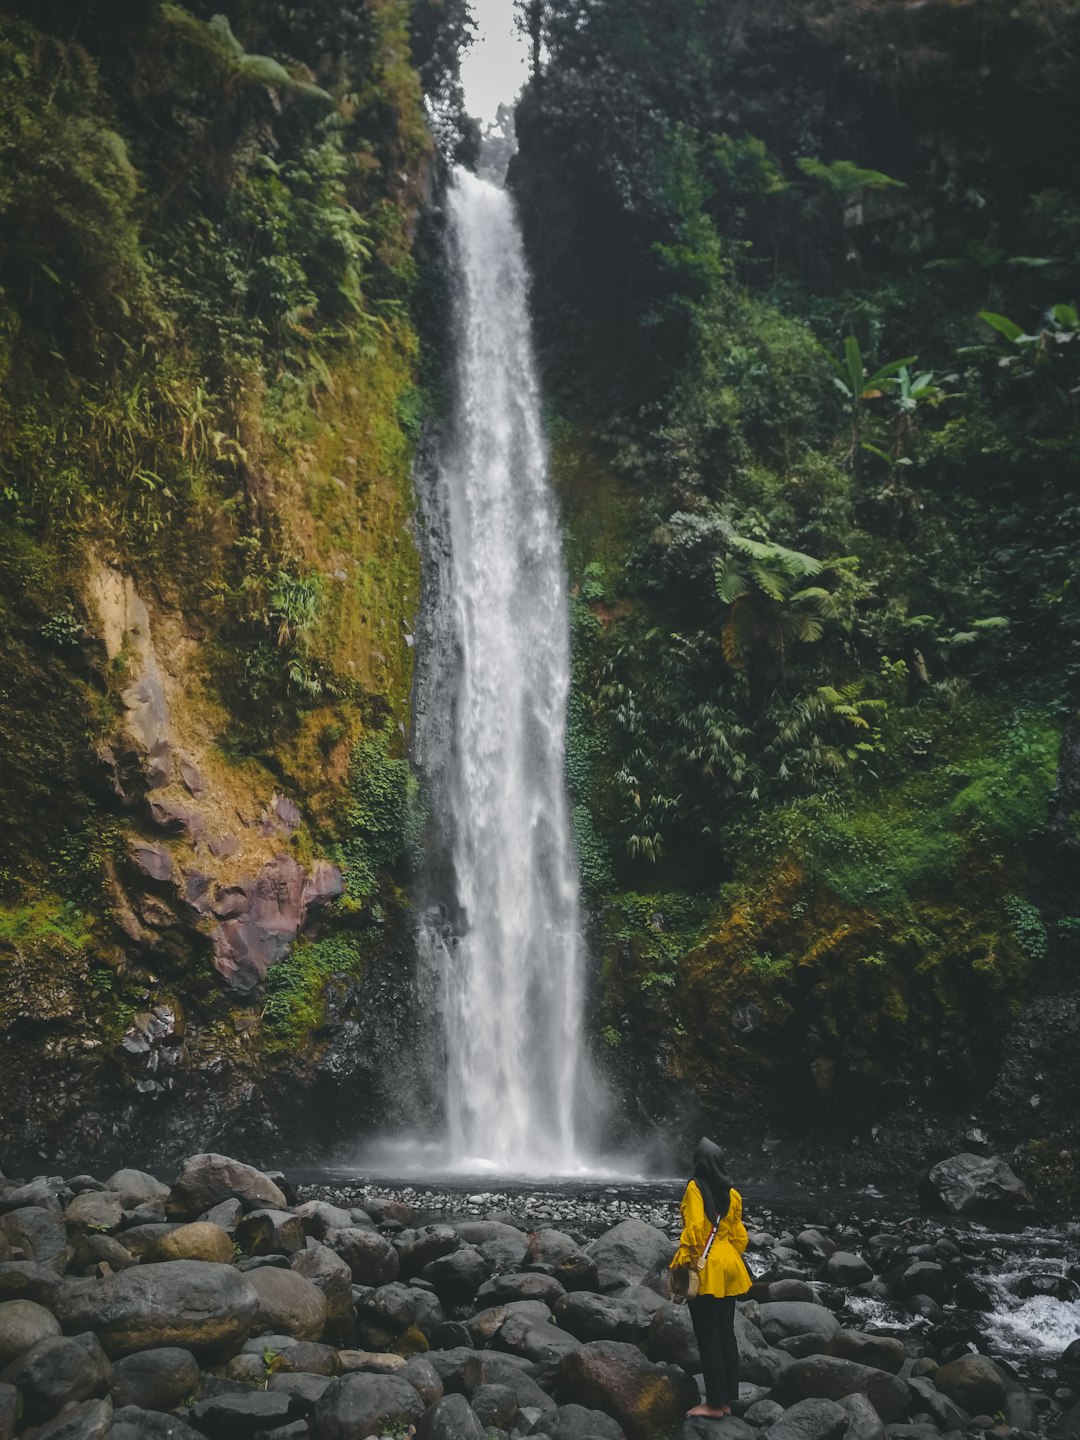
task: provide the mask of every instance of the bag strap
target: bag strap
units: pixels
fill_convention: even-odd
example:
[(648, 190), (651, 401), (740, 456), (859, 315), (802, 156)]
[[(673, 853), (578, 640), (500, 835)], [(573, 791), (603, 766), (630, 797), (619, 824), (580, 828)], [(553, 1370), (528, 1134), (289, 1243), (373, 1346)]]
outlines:
[(697, 1262), (695, 1268), (700, 1272), (704, 1270), (709, 1254), (720, 1226), (722, 1217), (718, 1217), (714, 1224), (701, 1256)]

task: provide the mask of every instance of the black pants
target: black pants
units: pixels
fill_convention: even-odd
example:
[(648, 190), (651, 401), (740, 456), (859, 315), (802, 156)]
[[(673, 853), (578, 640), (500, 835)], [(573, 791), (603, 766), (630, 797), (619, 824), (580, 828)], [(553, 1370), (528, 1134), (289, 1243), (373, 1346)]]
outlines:
[(711, 1407), (734, 1405), (739, 1396), (739, 1353), (734, 1331), (735, 1298), (699, 1295), (688, 1302), (701, 1360), (706, 1392), (706, 1403)]

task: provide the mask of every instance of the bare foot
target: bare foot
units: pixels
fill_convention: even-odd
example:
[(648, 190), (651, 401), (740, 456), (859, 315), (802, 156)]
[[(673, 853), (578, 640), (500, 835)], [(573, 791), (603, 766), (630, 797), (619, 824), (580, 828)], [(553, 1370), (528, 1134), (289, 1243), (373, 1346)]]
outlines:
[(687, 1417), (700, 1416), (710, 1418), (721, 1418), (731, 1414), (730, 1407), (712, 1407), (705, 1404), (701, 1404), (687, 1411)]

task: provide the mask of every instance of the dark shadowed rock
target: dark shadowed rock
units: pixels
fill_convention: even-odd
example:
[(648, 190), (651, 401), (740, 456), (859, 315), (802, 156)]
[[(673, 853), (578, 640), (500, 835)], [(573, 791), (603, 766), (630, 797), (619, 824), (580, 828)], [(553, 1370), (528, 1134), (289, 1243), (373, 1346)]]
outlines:
[(840, 1440), (846, 1433), (850, 1423), (850, 1417), (847, 1411), (835, 1402), (827, 1399), (813, 1398), (803, 1400), (791, 1406), (780, 1419), (765, 1432), (765, 1440)]
[(920, 1198), (932, 1208), (943, 1208), (954, 1214), (976, 1215), (989, 1218), (1006, 1217), (1032, 1205), (1032, 1198), (1027, 1189), (1003, 1159), (997, 1155), (989, 1157), (963, 1153), (939, 1162), (920, 1183)]
[(0, 1217), (0, 1233), (14, 1250), (22, 1250), (23, 1258), (58, 1274), (63, 1274), (67, 1247), (67, 1231), (60, 1211), (37, 1206), (19, 1207)]
[(533, 1407), (546, 1412), (554, 1408), (555, 1402), (517, 1362), (519, 1357), (473, 1352), (465, 1362), (458, 1377), (452, 1377), (446, 1383), (447, 1390), (462, 1389), (468, 1396), (484, 1385), (502, 1385), (512, 1390), (520, 1407)]
[(518, 1401), (513, 1391), (507, 1385), (480, 1385), (471, 1395), (471, 1408), (484, 1429), (491, 1427), (507, 1431), (519, 1409)]
[(111, 1392), (114, 1404), (118, 1409), (131, 1406), (152, 1410), (169, 1410), (178, 1408), (195, 1389), (199, 1376), (198, 1364), (191, 1351), (177, 1347), (164, 1347), (130, 1354), (117, 1360), (113, 1366)]
[(524, 1357), (544, 1366), (554, 1365), (562, 1356), (579, 1347), (581, 1342), (572, 1335), (548, 1321), (538, 1322), (531, 1317), (516, 1312), (508, 1317), (498, 1331), (493, 1343), (498, 1348)]
[(938, 1390), (931, 1378), (912, 1376), (907, 1380), (911, 1394), (911, 1410), (915, 1413), (924, 1413), (930, 1415), (936, 1425), (943, 1431), (958, 1430), (962, 1431), (968, 1428), (970, 1416), (945, 1394)]
[(354, 1283), (378, 1287), (394, 1281), (398, 1275), (400, 1264), (397, 1252), (389, 1241), (373, 1230), (354, 1227), (326, 1232), (323, 1242), (349, 1265)]
[(309, 1281), (322, 1291), (327, 1301), (326, 1330), (327, 1338), (342, 1344), (351, 1341), (353, 1337), (355, 1311), (352, 1292), (352, 1276), (349, 1267), (343, 1259), (325, 1245), (316, 1242), (289, 1258), (289, 1269)]
[(421, 1276), (432, 1284), (440, 1298), (448, 1305), (460, 1304), (470, 1300), (475, 1296), (479, 1288), (492, 1274), (492, 1265), (474, 1247), (463, 1246), (452, 1253), (444, 1255), (426, 1264), (421, 1271)]
[(217, 1153), (204, 1153), (190, 1157), (184, 1162), (170, 1192), (168, 1206), (171, 1216), (194, 1218), (222, 1201), (236, 1198), (246, 1210), (267, 1207), (280, 1210), (288, 1209), (286, 1198), (281, 1190), (268, 1176), (248, 1165)]
[(250, 1332), (260, 1309), (260, 1298), (247, 1279), (230, 1266), (187, 1260), (137, 1266), (77, 1290), (64, 1290), (58, 1302), (57, 1315), (66, 1332), (91, 1331), (99, 1335), (107, 1352), (114, 1357), (134, 1351), (169, 1346), (185, 1347), (200, 1355), (238, 1347)]
[(0, 1262), (0, 1301), (20, 1299), (31, 1300), (50, 1310), (54, 1309), (57, 1298), (66, 1281), (54, 1269), (41, 1266), (30, 1260), (9, 1260)]
[(14, 1386), (7, 1384), (0, 1384), (0, 1440), (13, 1440), (16, 1429), (16, 1425), (20, 1415), (20, 1405), (18, 1393)]
[(411, 1384), (417, 1391), (425, 1405), (431, 1405), (445, 1393), (441, 1377), (427, 1356), (415, 1356), (410, 1358), (400, 1372), (400, 1376)]
[(96, 1192), (87, 1190), (73, 1198), (64, 1213), (64, 1220), (70, 1236), (92, 1229), (111, 1233), (120, 1227), (123, 1208), (120, 1197), (114, 1193), (107, 1191)]
[(849, 1288), (868, 1282), (874, 1278), (873, 1269), (862, 1256), (846, 1251), (838, 1250), (827, 1258), (819, 1273), (821, 1279), (832, 1285)]
[(830, 1352), (834, 1355), (895, 1374), (899, 1372), (906, 1358), (906, 1352), (902, 1341), (892, 1337), (869, 1334), (860, 1331), (842, 1330), (831, 1341)]
[(679, 1365), (691, 1375), (699, 1373), (701, 1369), (700, 1355), (688, 1307), (684, 1304), (666, 1303), (653, 1314), (644, 1348), (649, 1357), (655, 1361)]
[(788, 1301), (790, 1302), (770, 1302), (760, 1306), (761, 1331), (766, 1341), (773, 1346), (781, 1340), (805, 1334), (815, 1334), (831, 1342), (841, 1329), (840, 1323), (830, 1311), (822, 1305)]
[(64, 1405), (106, 1394), (111, 1376), (111, 1366), (95, 1335), (81, 1334), (73, 1337), (61, 1336), (43, 1339), (0, 1372), (0, 1382), (16, 1386), (21, 1393), (27, 1418), (42, 1421), (58, 1414)]
[(642, 1292), (653, 1297), (657, 1304), (580, 1291), (568, 1295), (556, 1303), (555, 1314), (558, 1325), (582, 1341), (608, 1339), (641, 1343), (648, 1334), (654, 1315), (665, 1303), (651, 1292)]
[(236, 1227), (236, 1242), (246, 1255), (255, 1256), (274, 1254), (291, 1255), (304, 1247), (305, 1235), (301, 1219), (290, 1212), (261, 1207), (240, 1217)]
[(542, 1301), (552, 1308), (567, 1292), (566, 1287), (554, 1277), (542, 1273), (499, 1274), (481, 1284), (475, 1298), (478, 1306), (490, 1307), (522, 1300), (535, 1300)]
[(291, 1413), (309, 1415), (325, 1393), (331, 1382), (331, 1376), (306, 1372), (278, 1372), (272, 1375), (267, 1383), (268, 1390), (289, 1396)]
[(659, 1432), (673, 1428), (681, 1421), (686, 1410), (700, 1400), (696, 1383), (678, 1367), (652, 1364), (635, 1346), (618, 1342), (596, 1341), (584, 1345), (561, 1360), (557, 1370), (558, 1391), (563, 1401), (602, 1410), (616, 1419), (630, 1440), (649, 1440)]
[(36, 1440), (108, 1440), (112, 1433), (113, 1405), (107, 1398), (87, 1401), (75, 1404), (34, 1432)]
[(172, 1415), (139, 1407), (129, 1406), (114, 1410), (113, 1423), (110, 1440), (205, 1440), (201, 1432), (195, 1430), (184, 1421)]
[(849, 1415), (849, 1424), (845, 1440), (885, 1440), (886, 1432), (884, 1423), (865, 1394), (856, 1392), (840, 1398), (836, 1403)]
[(212, 1396), (199, 1400), (191, 1409), (190, 1416), (193, 1423), (212, 1440), (236, 1440), (264, 1431), (276, 1429), (289, 1419), (291, 1408), (291, 1397), (279, 1391), (255, 1390), (245, 1394), (227, 1394)]
[(619, 1422), (603, 1411), (571, 1403), (563, 1405), (539, 1418), (534, 1424), (533, 1431), (546, 1433), (553, 1440), (624, 1440), (624, 1435)]
[(26, 1299), (16, 1299), (0, 1302), (0, 1368), (5, 1367), (41, 1340), (59, 1336), (61, 1328), (54, 1315), (39, 1303)]
[(675, 1434), (677, 1440), (755, 1440), (756, 1432), (742, 1420), (733, 1415), (718, 1419), (696, 1416), (688, 1416)]
[(621, 1222), (587, 1247), (586, 1254), (595, 1261), (599, 1271), (619, 1276), (623, 1284), (632, 1285), (668, 1265), (674, 1253), (674, 1244), (663, 1231), (638, 1219), (632, 1218)]
[(266, 1266), (247, 1272), (245, 1279), (259, 1298), (252, 1330), (264, 1329), (293, 1336), (299, 1340), (318, 1341), (322, 1335), (327, 1315), (327, 1298), (317, 1286), (292, 1270)]
[(417, 1424), (426, 1409), (415, 1388), (401, 1377), (361, 1374), (348, 1375), (332, 1381), (315, 1407), (312, 1425), (315, 1440), (367, 1440), (368, 1436), (381, 1434), (385, 1430)]
[(776, 1386), (776, 1398), (790, 1403), (805, 1398), (838, 1400), (843, 1396), (857, 1392), (866, 1394), (885, 1424), (900, 1421), (909, 1411), (909, 1393), (906, 1383), (898, 1377), (881, 1370), (834, 1356), (819, 1354), (797, 1360), (782, 1371)]
[(465, 1397), (459, 1394), (451, 1394), (445, 1396), (426, 1411), (417, 1429), (417, 1440), (484, 1440), (484, 1428)]
[(598, 1281), (598, 1266), (595, 1259), (577, 1246), (569, 1236), (555, 1229), (543, 1229), (529, 1234), (526, 1264), (528, 1269), (550, 1275), (559, 1280), (567, 1291), (596, 1289)]
[(336, 1229), (348, 1229), (353, 1227), (353, 1222), (349, 1211), (320, 1200), (311, 1200), (297, 1206), (294, 1213), (301, 1221), (305, 1234), (321, 1241), (329, 1230)]
[(467, 1322), (467, 1329), (473, 1344), (479, 1348), (489, 1344), (512, 1313), (523, 1316), (535, 1323), (550, 1323), (553, 1314), (544, 1303), (537, 1301), (518, 1301), (480, 1311)]
[(992, 1361), (981, 1355), (968, 1354), (941, 1366), (933, 1377), (937, 1389), (971, 1415), (986, 1414), (993, 1415), (1003, 1406), (1006, 1390), (1004, 1380)]

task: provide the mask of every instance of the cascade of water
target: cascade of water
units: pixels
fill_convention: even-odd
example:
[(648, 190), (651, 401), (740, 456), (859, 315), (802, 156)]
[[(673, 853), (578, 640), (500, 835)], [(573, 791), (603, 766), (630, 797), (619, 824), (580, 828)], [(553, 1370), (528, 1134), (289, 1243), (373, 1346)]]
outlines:
[(570, 673), (568, 623), (559, 528), (550, 486), (527, 304), (528, 275), (515, 214), (506, 191), (458, 169), (448, 191), (456, 357), (456, 402), (449, 440), (438, 466), (448, 559), (442, 597), (452, 623), (456, 668), (438, 709), (450, 708), (444, 768), (458, 934), (448, 943), (429, 930), (426, 946), (442, 969), (448, 1163), (460, 1169), (490, 1169), (505, 1173), (570, 1173), (580, 1168), (576, 1123), (582, 1084), (582, 958), (576, 866), (570, 836), (564, 772), (565, 715)]

